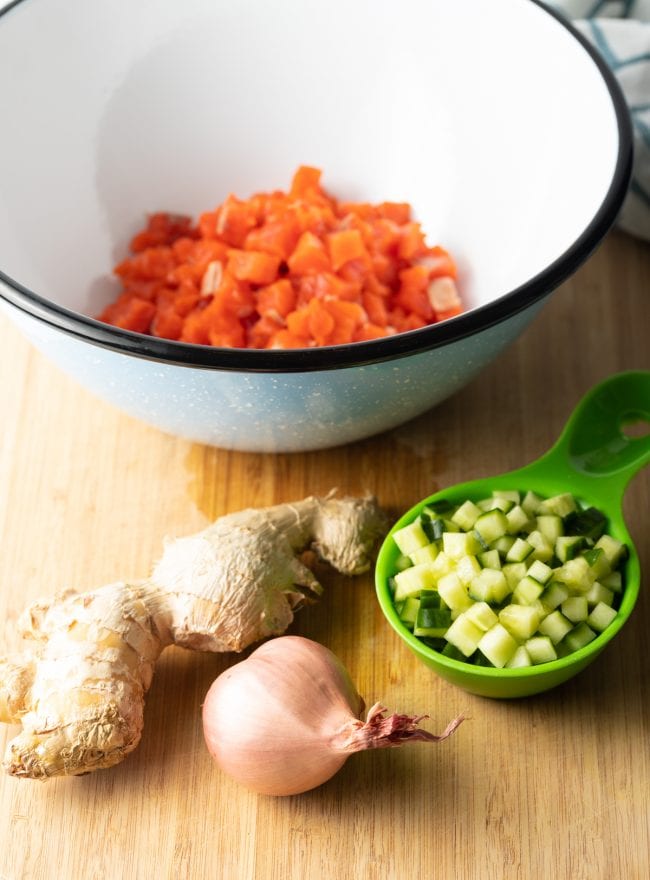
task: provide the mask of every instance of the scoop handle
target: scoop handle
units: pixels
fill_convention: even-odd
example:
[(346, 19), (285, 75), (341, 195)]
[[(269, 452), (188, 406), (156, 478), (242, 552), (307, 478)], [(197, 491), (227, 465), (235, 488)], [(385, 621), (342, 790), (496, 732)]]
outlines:
[[(605, 504), (620, 504), (626, 487), (631, 478), (650, 461), (650, 371), (629, 371), (616, 374), (595, 386), (583, 397), (571, 415), (558, 439), (552, 448), (528, 467), (539, 473), (545, 471), (556, 476), (560, 470), (571, 475), (570, 482), (579, 493), (583, 488), (600, 496)], [(634, 436), (625, 432), (626, 426), (647, 422), (648, 433), (642, 436)]]

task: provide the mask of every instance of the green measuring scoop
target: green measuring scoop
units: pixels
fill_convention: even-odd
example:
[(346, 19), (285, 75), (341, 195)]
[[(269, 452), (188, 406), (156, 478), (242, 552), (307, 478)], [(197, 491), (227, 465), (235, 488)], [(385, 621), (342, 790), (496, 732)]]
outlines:
[[(392, 528), (378, 554), (375, 576), (378, 601), (389, 623), (412, 651), (441, 677), (470, 692), (489, 697), (510, 698), (532, 695), (552, 688), (572, 677), (591, 663), (620, 630), (633, 610), (640, 589), (640, 569), (638, 556), (625, 523), (622, 510), (623, 495), (631, 478), (650, 461), (650, 433), (635, 437), (635, 426), (643, 425), (650, 430), (650, 371), (631, 371), (616, 374), (590, 390), (576, 407), (555, 445), (537, 460), (517, 470), (448, 487), (425, 499), (409, 510)], [(446, 657), (424, 644), (401, 622), (393, 604), (388, 578), (395, 574), (399, 550), (391, 538), (392, 533), (413, 521), (426, 505), (444, 500), (457, 504), (469, 499), (475, 501), (490, 495), (493, 490), (512, 490), (531, 491), (545, 497), (571, 492), (585, 505), (599, 508), (608, 518), (607, 532), (627, 546), (629, 554), (623, 570), (624, 590), (616, 616), (606, 629), (585, 647), (554, 661), (522, 668), (500, 668), (476, 666)]]

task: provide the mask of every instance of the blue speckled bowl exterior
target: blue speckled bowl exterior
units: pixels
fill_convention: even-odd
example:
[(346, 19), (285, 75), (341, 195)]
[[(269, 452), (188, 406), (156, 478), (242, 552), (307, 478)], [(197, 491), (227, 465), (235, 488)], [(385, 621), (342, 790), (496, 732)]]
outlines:
[(381, 362), (336, 369), (278, 373), (241, 372), (162, 363), (94, 345), (57, 329), (0, 300), (6, 312), (36, 347), (63, 370), (93, 392), (133, 416), (170, 433), (202, 443), (230, 449), (255, 452), (294, 452), (330, 447), (369, 437), (413, 418), (454, 393), (474, 377), (527, 326), (539, 310), (541, 301), (496, 325), (443, 346)]

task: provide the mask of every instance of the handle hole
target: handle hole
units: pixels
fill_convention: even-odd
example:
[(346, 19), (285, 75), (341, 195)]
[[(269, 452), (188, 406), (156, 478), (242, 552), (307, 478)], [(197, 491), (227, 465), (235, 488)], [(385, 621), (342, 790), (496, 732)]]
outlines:
[(650, 436), (650, 421), (643, 417), (633, 417), (628, 421), (624, 422), (621, 428), (623, 435), (630, 439), (637, 439)]

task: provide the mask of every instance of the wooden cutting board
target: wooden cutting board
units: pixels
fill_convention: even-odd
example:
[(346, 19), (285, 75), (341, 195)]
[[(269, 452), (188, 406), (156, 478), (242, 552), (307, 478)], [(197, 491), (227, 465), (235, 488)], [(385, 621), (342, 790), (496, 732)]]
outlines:
[[(515, 702), (498, 702), (471, 696), (442, 681), (415, 660), (387, 626), (376, 604), (371, 575), (349, 580), (324, 569), (325, 596), (319, 604), (299, 612), (291, 631), (325, 643), (343, 660), (368, 704), (380, 699), (394, 711), (430, 714), (427, 729), (439, 731), (461, 710), (470, 718), (449, 741), (354, 755), (336, 777), (313, 793), (281, 799), (256, 796), (236, 786), (213, 765), (201, 740), (200, 707), (211, 681), (238, 657), (202, 655), (172, 648), (163, 655), (147, 700), (145, 732), (139, 748), (118, 767), (79, 778), (36, 782), (0, 777), (0, 880), (110, 880), (148, 878), (248, 880), (455, 878), (466, 880), (553, 878), (557, 880), (640, 880), (650, 874), (650, 655), (647, 648), (650, 613), (646, 576), (636, 611), (620, 638), (580, 677), (548, 694)], [(625, 369), (650, 369), (650, 247), (613, 232), (595, 255), (556, 294), (527, 332), (468, 388), (415, 421), (380, 436), (342, 448), (294, 455), (243, 454), (201, 447), (157, 432), (92, 397), (33, 350), (3, 317), (0, 326), (0, 651), (19, 648), (14, 623), (25, 603), (64, 587), (90, 588), (115, 579), (145, 576), (165, 536), (191, 533), (225, 512), (339, 489), (350, 494), (372, 491), (395, 517), (421, 497), (451, 483), (516, 467), (536, 457), (551, 444), (584, 391), (610, 374)], [(624, 505), (645, 573), (650, 572), (649, 468), (630, 484)], [(0, 724), (0, 750), (18, 730)]]

